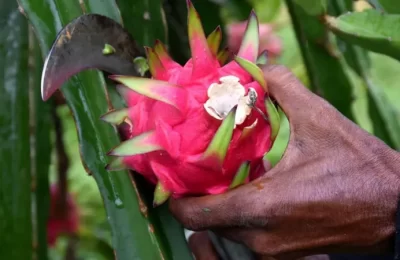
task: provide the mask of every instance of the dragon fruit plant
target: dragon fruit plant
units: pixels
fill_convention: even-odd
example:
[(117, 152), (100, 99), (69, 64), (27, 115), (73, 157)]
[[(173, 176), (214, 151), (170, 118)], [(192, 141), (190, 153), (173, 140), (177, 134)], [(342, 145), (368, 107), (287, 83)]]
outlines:
[(268, 94), (267, 84), (260, 69), (257, 64), (266, 63), (266, 51), (259, 56), (259, 24), (255, 12), (250, 14), (245, 34), (238, 53), (227, 63), (230, 54), (226, 48), (219, 52), (222, 35), (220, 26), (206, 38), (199, 16), (192, 3), (188, 0), (188, 31), (192, 58), (183, 66), (174, 61), (168, 54), (165, 46), (160, 41), (156, 42), (154, 48), (146, 47), (147, 60), (152, 78), (144, 78), (121, 75), (113, 75), (109, 77), (119, 83), (117, 87), (119, 92), (125, 99), (128, 108), (110, 111), (102, 117), (104, 121), (118, 125), (125, 124), (124, 133), (126, 140), (107, 154), (115, 157), (107, 166), (108, 170), (132, 169), (156, 185), (154, 200), (155, 206), (163, 203), (171, 196), (175, 198), (192, 195), (218, 194), (256, 178), (264, 172), (263, 157), (270, 149), (279, 129), (279, 115)]

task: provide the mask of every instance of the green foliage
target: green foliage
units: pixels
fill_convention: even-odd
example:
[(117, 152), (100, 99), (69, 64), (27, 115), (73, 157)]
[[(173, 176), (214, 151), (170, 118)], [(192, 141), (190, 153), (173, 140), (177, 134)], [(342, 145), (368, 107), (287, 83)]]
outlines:
[(138, 1), (116, 0), (122, 15), (124, 27), (133, 35), (140, 45), (152, 46), (157, 39), (165, 43), (167, 39), (167, 31), (164, 11), (162, 7), (162, 0), (146, 0)]
[[(395, 132), (400, 131), (400, 125), (396, 117), (396, 112), (392, 104), (388, 100), (381, 88), (377, 86), (372, 80), (370, 74), (370, 59), (367, 51), (357, 46), (355, 46), (338, 39), (339, 45), (340, 43), (343, 50), (343, 54), (348, 64), (354, 71), (362, 79), (363, 83), (367, 90), (367, 97), (369, 106), (368, 111), (372, 124), (374, 134), (393, 148), (400, 149), (400, 139), (397, 133)], [(333, 13), (339, 14), (351, 11), (344, 0), (337, 0), (332, 5)]]
[(349, 43), (359, 45), (359, 46), (372, 51), (390, 56), (400, 61), (400, 15), (388, 14), (382, 14), (376, 10), (367, 10), (362, 12), (355, 12), (342, 15), (336, 18), (332, 17), (327, 17), (326, 22), (329, 27), (336, 35)]
[(30, 116), (32, 124), (31, 129), (33, 136), (31, 146), (33, 154), (31, 169), (32, 176), (35, 180), (34, 199), (35, 200), (33, 212), (36, 212), (36, 218), (33, 219), (36, 224), (36, 230), (35, 239), (37, 246), (37, 259), (43, 260), (47, 260), (47, 221), (49, 214), (50, 205), (49, 182), (49, 166), (51, 162), (51, 152), (52, 148), (51, 139), (52, 122), (51, 113), (53, 102), (46, 103), (42, 101), (40, 91), (39, 91), (43, 61), (38, 43), (30, 29), (30, 55), (34, 62), (30, 67), (30, 93), (31, 103)]
[(400, 3), (399, 1), (387, 0), (368, 0), (369, 3), (380, 10), (385, 12), (390, 13), (400, 14)]
[(293, 2), (299, 7), (303, 9), (303, 10), (307, 15), (316, 16), (321, 15), (327, 11), (328, 1), (329, 0), (294, 0)]
[(1, 167), (0, 180), (0, 259), (32, 259), (32, 245), (31, 192), (30, 130), (29, 110), (28, 61), (28, 25), (25, 19), (17, 10), (17, 2), (2, 0), (0, 4), (0, 87), (1, 94), (0, 99), (0, 137), (2, 141), (0, 148), (0, 163)]
[(286, 0), (287, 5), (302, 53), (305, 65), (306, 65), (310, 82), (310, 86), (313, 91), (320, 94), (332, 104), (343, 114), (350, 119), (354, 119), (351, 109), (352, 97), (352, 87), (350, 82), (343, 67), (341, 60), (336, 57), (332, 43), (326, 34), (326, 30), (317, 17), (312, 15), (307, 14), (304, 10), (306, 6), (302, 7), (290, 0)]

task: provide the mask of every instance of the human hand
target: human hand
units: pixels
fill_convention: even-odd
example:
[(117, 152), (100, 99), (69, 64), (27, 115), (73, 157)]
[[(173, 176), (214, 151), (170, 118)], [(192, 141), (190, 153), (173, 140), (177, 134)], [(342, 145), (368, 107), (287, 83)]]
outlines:
[(179, 221), (189, 230), (212, 230), (218, 234), (242, 243), (261, 255), (273, 256), (279, 259), (291, 259), (312, 254), (342, 252), (351, 253), (386, 252), (392, 248), (391, 239), (395, 229), (395, 215), (400, 188), (400, 155), (378, 139), (363, 130), (342, 115), (326, 101), (306, 89), (288, 70), (281, 66), (265, 66), (263, 70), (272, 96), (280, 105), (289, 119), (291, 132), (289, 144), (280, 162), (263, 176), (252, 182), (220, 195), (212, 195), (195, 198), (186, 198), (170, 201), (170, 209)]

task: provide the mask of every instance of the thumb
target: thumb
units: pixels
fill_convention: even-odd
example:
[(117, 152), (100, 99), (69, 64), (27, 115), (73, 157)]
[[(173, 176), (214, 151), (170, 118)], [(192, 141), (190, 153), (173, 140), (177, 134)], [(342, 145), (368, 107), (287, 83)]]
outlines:
[(284, 66), (280, 65), (268, 65), (261, 67), (268, 85), (268, 89), (269, 93), (278, 103), (288, 117), (294, 114), (305, 110), (317, 97), (317, 96), (307, 89), (295, 76), (289, 69)]

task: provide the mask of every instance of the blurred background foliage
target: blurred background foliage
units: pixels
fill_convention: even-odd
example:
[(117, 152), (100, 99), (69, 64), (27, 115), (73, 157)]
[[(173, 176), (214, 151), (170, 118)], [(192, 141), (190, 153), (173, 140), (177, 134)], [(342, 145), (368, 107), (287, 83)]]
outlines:
[[(387, 1), (353, 1), (341, 0), (328, 2), (315, 0), (306, 1), (282, 0), (194, 0), (194, 4), (202, 19), (206, 33), (210, 33), (218, 24), (222, 24), (226, 35), (224, 42), (228, 43), (230, 37), (235, 37), (231, 25), (246, 20), (252, 8), (256, 10), (261, 24), (268, 26), (262, 38), (271, 54), (269, 62), (284, 65), (290, 68), (305, 85), (335, 105), (337, 109), (369, 132), (376, 135), (396, 149), (400, 149), (399, 132), (400, 90), (398, 86), (400, 65), (395, 56), (378, 50), (386, 47), (383, 39), (400, 40), (399, 32), (382, 31), (383, 38), (375, 37), (379, 33), (359, 35), (349, 32), (354, 29), (345, 22), (358, 23), (344, 16), (343, 21), (328, 21), (326, 26), (320, 20), (325, 11), (335, 17), (348, 12), (374, 8), (389, 13), (394, 10), (391, 19), (400, 19), (397, 13), (400, 6)], [(21, 73), (29, 68), (35, 68), (30, 81), (15, 83), (30, 86), (24, 90), (20, 88), (18, 93), (11, 93), (5, 88), (5, 94), (22, 96), (25, 103), (28, 95), (37, 112), (48, 111), (57, 103), (56, 112), (52, 118), (60, 121), (60, 132), (65, 152), (64, 165), (60, 162), (64, 156), (56, 149), (49, 149), (57, 146), (57, 134), (50, 116), (42, 118), (31, 111), (26, 107), (20, 107), (15, 99), (7, 103), (4, 96), (3, 111), (8, 110), (8, 105), (25, 111), (11, 110), (26, 114), (9, 131), (19, 127), (28, 127), (28, 117), (34, 118), (36, 142), (39, 146), (24, 140), (36, 162), (32, 167), (31, 173), (36, 185), (31, 197), (32, 215), (38, 214), (37, 222), (33, 221), (33, 233), (43, 225), (49, 205), (42, 201), (49, 193), (46, 189), (47, 181), (57, 186), (64, 177), (71, 200), (76, 207), (79, 218), (78, 228), (73, 230), (73, 236), (61, 234), (52, 246), (48, 247), (48, 259), (65, 259), (72, 249), (77, 259), (113, 259), (114, 255), (111, 231), (101, 195), (97, 183), (87, 173), (81, 161), (78, 136), (72, 112), (63, 101), (54, 100), (46, 105), (39, 98), (39, 80), (43, 61), (35, 39), (35, 26), (28, 28), (19, 14), (17, 2), (10, 4), (11, 0), (0, 0), (1, 72), (0, 77), (7, 85), (10, 75), (10, 66), (19, 66), (8, 63), (12, 54), (21, 65)], [(186, 6), (183, 0), (152, 1), (114, 0), (78, 1), (88, 11), (108, 14), (124, 21), (124, 25), (141, 44), (152, 44), (160, 34), (163, 41), (167, 42), (174, 58), (184, 63), (190, 55), (186, 35)], [(273, 150), (267, 157), (274, 165), (279, 161), (289, 138), (289, 125), (286, 118), (282, 117), (282, 126)], [(6, 206), (19, 201), (3, 199), (9, 194), (4, 176), (18, 170), (11, 167), (0, 176), (0, 202), (0, 222), (10, 214)], [(19, 10), (28, 17), (34, 15), (35, 5), (47, 5), (51, 10), (63, 8), (63, 1), (49, 1), (21, 0)], [(163, 25), (156, 27), (150, 23), (144, 23), (145, 29), (138, 28), (137, 24), (142, 22), (142, 9), (148, 10), (151, 14), (159, 12), (161, 4), (165, 12), (165, 25), (160, 15), (155, 22)], [(38, 255), (41, 250), (37, 243), (43, 240), (43, 234), (32, 241)], [(7, 118), (2, 111), (2, 127), (10, 120), (18, 118), (18, 114), (13, 114), (14, 118)], [(21, 140), (28, 133), (21, 133), (17, 139), (10, 139), (3, 130), (3, 140)], [(23, 45), (29, 43), (32, 54), (28, 61)], [(27, 216), (26, 212), (14, 210), (15, 218)], [(9, 226), (0, 223), (0, 234), (8, 230)], [(12, 179), (17, 182), (27, 173), (21, 172)], [(29, 190), (29, 177), (20, 185)], [(54, 20), (54, 28), (61, 29), (60, 20)], [(2, 146), (1, 153), (10, 152), (10, 147)], [(63, 17), (63, 25), (72, 19)], [(20, 31), (28, 35), (20, 41), (21, 36)], [(16, 145), (11, 152), (21, 152)], [(338, 37), (328, 32), (328, 26)], [(38, 33), (39, 44), (44, 41)], [(2, 158), (2, 163), (7, 164), (6, 160), (14, 160)], [(16, 160), (28, 160), (26, 153), (25, 157)], [(315, 8), (319, 2), (322, 9)], [(45, 244), (42, 252), (47, 254)], [(362, 47), (375, 51), (371, 53)], [(395, 47), (393, 53), (400, 53)], [(25, 77), (26, 75), (13, 75), (17, 77)], [(48, 181), (46, 178), (49, 162)], [(149, 9), (150, 2), (155, 7)], [(52, 132), (47, 137), (45, 131)], [(0, 251), (2, 257), (5, 246)], [(16, 20), (11, 26), (8, 22)], [(15, 246), (11, 242), (5, 245)], [(65, 174), (60, 173), (64, 168)]]

